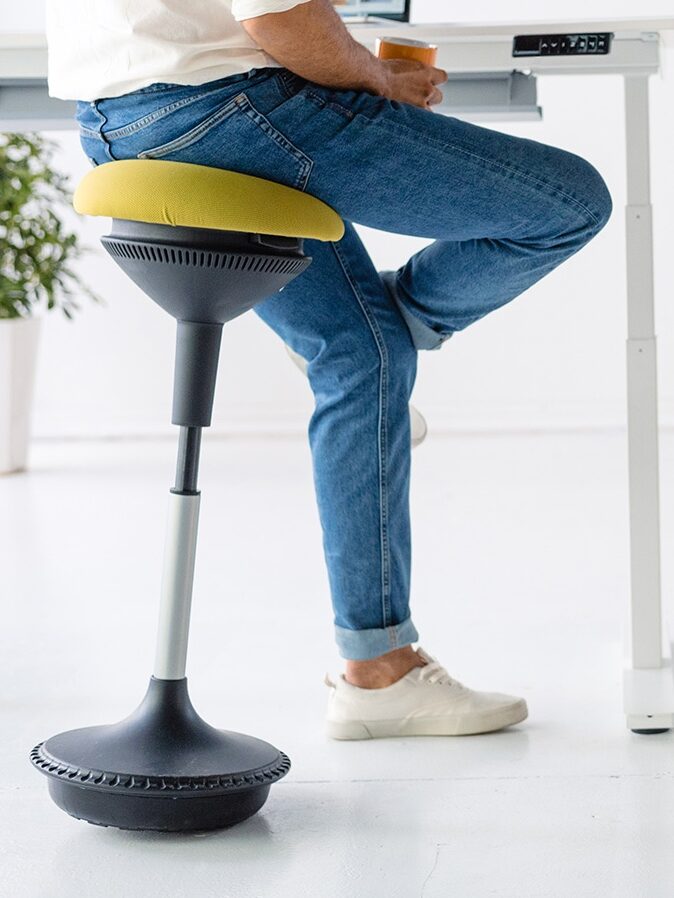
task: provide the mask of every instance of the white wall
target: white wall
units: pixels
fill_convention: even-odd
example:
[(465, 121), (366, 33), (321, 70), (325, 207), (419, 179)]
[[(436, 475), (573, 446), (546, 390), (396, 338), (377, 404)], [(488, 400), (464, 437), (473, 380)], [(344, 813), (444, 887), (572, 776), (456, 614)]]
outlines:
[(5, 0), (2, 10), (2, 17), (0, 23), (0, 32), (29, 32), (33, 33), (43, 31), (44, 27), (45, 5), (45, 0), (24, 0), (20, 3), (13, 3)]
[[(540, 78), (539, 87), (545, 122), (498, 126), (502, 130), (566, 148), (585, 156), (604, 174), (613, 194), (616, 212), (605, 231), (587, 248), (523, 296), (451, 340), (440, 353), (422, 353), (415, 398), (435, 429), (617, 426), (624, 422), (624, 368), (625, 294), (623, 268), (624, 151), (621, 138), (623, 123), (621, 80), (615, 76)], [(122, 276), (98, 248), (79, 268), (106, 297), (106, 307), (87, 307), (73, 324), (52, 315), (46, 321), (37, 386), (35, 426), (36, 435), (127, 434), (168, 431), (174, 324)], [(303, 430), (312, 405), (308, 386), (287, 359), (279, 342), (252, 313), (226, 327), (214, 421), (214, 429)], [(671, 235), (674, 231), (674, 173), (672, 166), (674, 80), (653, 80), (652, 105), (654, 116), (653, 184), (657, 238), (656, 284), (658, 292), (657, 330), (660, 336), (660, 395), (664, 423), (674, 426), (674, 312), (672, 305)], [(363, 236), (378, 267), (398, 266), (423, 242), (362, 229)], [(546, 3), (545, 18), (607, 14), (634, 14), (633, 3)], [(60, 142), (59, 163), (75, 180), (89, 169), (74, 133), (52, 135)], [(502, 3), (473, 3), (463, 20), (503, 20)], [(540, 16), (540, 3), (509, 3), (509, 15), (514, 19)], [(451, 4), (416, 0), (425, 18), (437, 19)], [(94, 246), (106, 223), (90, 221), (80, 225), (88, 243)], [(663, 14), (666, 5), (650, 0), (638, 13)], [(3, 31), (23, 27), (19, 16), (12, 12), (13, 20), (3, 22)]]

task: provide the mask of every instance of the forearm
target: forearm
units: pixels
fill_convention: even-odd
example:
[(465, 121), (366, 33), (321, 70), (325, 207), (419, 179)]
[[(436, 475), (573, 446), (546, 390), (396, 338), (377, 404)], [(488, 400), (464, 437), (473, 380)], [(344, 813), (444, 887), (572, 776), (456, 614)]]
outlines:
[(241, 21), (242, 25), (259, 46), (279, 63), (304, 78), (328, 87), (363, 90), (376, 94), (383, 94), (386, 88), (387, 70), (376, 57), (363, 46), (353, 39), (329, 0), (310, 0), (283, 12), (271, 13)]

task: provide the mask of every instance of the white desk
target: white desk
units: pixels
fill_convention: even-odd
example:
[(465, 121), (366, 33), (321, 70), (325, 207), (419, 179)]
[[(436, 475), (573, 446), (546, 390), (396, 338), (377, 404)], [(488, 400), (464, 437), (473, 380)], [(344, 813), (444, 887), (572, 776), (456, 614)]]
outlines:
[[(674, 680), (670, 650), (664, 639), (660, 578), (659, 476), (656, 351), (654, 317), (652, 214), (650, 191), (649, 106), (649, 76), (661, 71), (663, 45), (674, 44), (674, 18), (482, 25), (367, 23), (349, 26), (357, 40), (372, 46), (376, 37), (385, 33), (432, 41), (439, 45), (439, 64), (452, 74), (452, 98), (444, 110), (470, 118), (527, 117), (537, 112), (531, 78), (507, 80), (514, 70), (525, 75), (603, 74), (612, 73), (623, 76), (625, 89), (627, 169), (626, 254), (628, 319), (627, 349), (631, 580), (630, 623), (624, 684), (626, 721), (631, 729), (652, 730), (674, 727)], [(46, 90), (46, 44), (42, 35), (0, 35), (0, 126), (5, 130), (73, 128), (73, 104), (49, 99)], [(614, 36), (609, 55), (512, 57), (514, 34), (573, 34), (611, 31)], [(489, 84), (496, 97), (499, 84), (507, 86), (500, 103), (479, 101)], [(514, 94), (523, 89), (521, 104)]]

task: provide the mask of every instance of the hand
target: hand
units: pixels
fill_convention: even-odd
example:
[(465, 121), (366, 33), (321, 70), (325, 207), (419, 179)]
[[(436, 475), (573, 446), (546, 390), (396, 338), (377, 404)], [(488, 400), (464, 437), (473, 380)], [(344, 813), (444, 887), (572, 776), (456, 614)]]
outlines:
[(437, 86), (447, 81), (447, 74), (445, 70), (426, 65), (416, 60), (398, 59), (380, 60), (380, 64), (383, 68), (383, 82), (377, 93), (391, 99), (425, 108), (429, 108), (433, 105), (442, 101), (442, 94)]

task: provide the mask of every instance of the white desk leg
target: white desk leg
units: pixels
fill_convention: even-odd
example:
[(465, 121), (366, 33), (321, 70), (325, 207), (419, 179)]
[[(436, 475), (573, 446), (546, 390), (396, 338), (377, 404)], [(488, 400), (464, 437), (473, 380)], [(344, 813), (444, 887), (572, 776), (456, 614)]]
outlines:
[(652, 217), (650, 193), (649, 103), (648, 75), (625, 76), (627, 172), (626, 242), (628, 319), (627, 368), (631, 575), (631, 593), (628, 656), (624, 679), (624, 700), (628, 726), (638, 732), (660, 731), (674, 726), (674, 679), (668, 649), (664, 652), (661, 610), (657, 382), (654, 317)]

